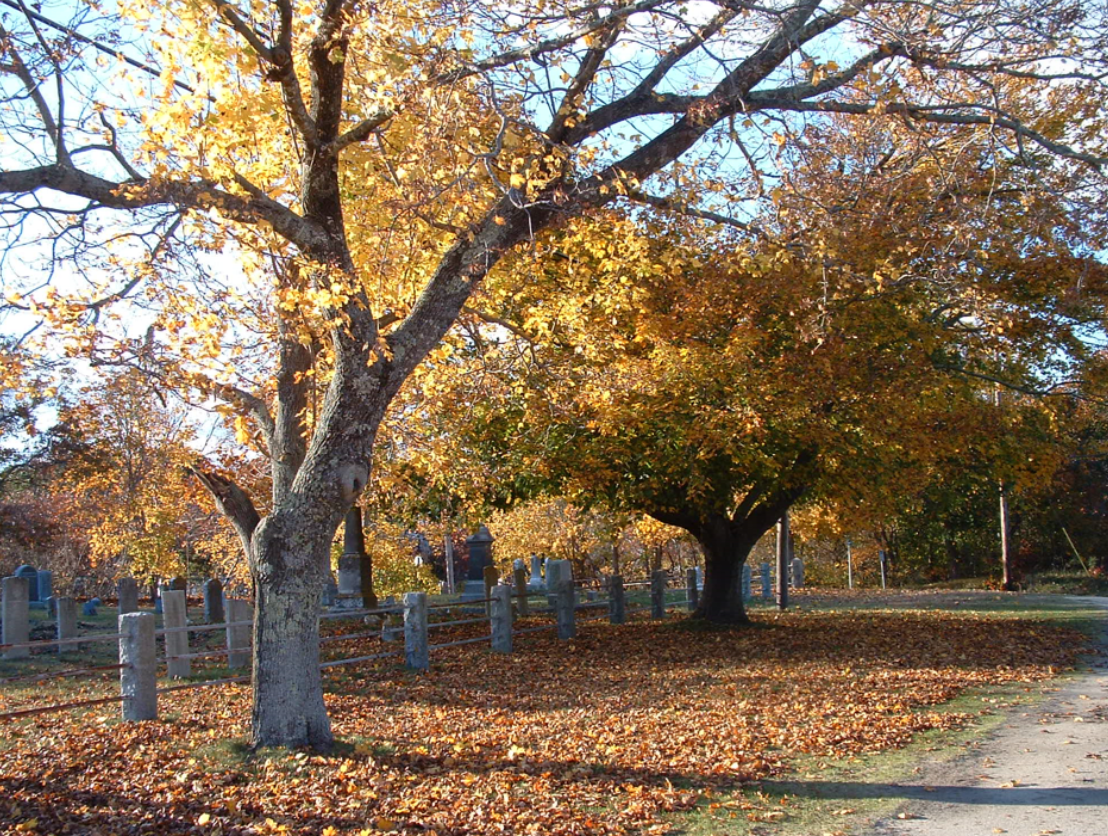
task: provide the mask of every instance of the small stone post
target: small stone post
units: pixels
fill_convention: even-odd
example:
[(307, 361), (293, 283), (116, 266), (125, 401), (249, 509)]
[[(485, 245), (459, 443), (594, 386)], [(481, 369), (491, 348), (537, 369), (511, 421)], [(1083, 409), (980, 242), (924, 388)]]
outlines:
[(555, 599), (555, 605), (558, 639), (567, 640), (574, 638), (576, 634), (573, 578), (572, 573), (572, 564), (567, 560), (552, 560), (547, 563), (547, 582), (548, 590), (552, 592)]
[(184, 591), (174, 589), (163, 592), (163, 624), (166, 630), (165, 637), (165, 644), (168, 677), (176, 679), (188, 677), (191, 673), (191, 660), (176, 658), (189, 653), (188, 631), (178, 629), (187, 626), (186, 595)]
[(513, 573), (515, 589), (517, 597), (518, 611), (520, 617), (526, 617), (529, 615), (528, 584), (528, 576), (526, 568), (516, 568)]
[(764, 561), (760, 566), (761, 595), (764, 600), (769, 600), (772, 596), (772, 589), (770, 573), (770, 564)]
[(697, 572), (695, 568), (688, 568), (686, 571), (686, 583), (688, 607), (689, 611), (693, 611), (697, 608), (699, 601), (699, 593)]
[(609, 612), (609, 620), (611, 624), (624, 624), (626, 620), (626, 601), (622, 575), (613, 575), (608, 580)]
[(494, 652), (505, 653), (512, 653), (512, 624), (511, 601), (511, 587), (504, 585), (497, 585), (492, 589), (490, 621), (491, 631), (491, 647)]
[(403, 595), (404, 617), (405, 656), (407, 667), (416, 670), (427, 670), (429, 665), (428, 620), (427, 597), (425, 592), (410, 592)]
[[(2, 619), (2, 644), (21, 644), (29, 642), (29, 579), (13, 576), (2, 579), (2, 604), (0, 604), (0, 612)], [(4, 651), (4, 659), (26, 658), (30, 656), (30, 648), (10, 648)]]
[(117, 585), (118, 609), (119, 615), (138, 611), (138, 585), (135, 579), (130, 577), (119, 578)]
[(226, 631), (226, 638), (228, 653), (228, 667), (237, 669), (247, 667), (250, 663), (250, 639), (252, 632), (253, 608), (249, 601), (238, 599), (230, 599), (226, 600), (227, 621), (228, 625), (242, 625), (240, 626), (227, 626)]
[(204, 616), (205, 623), (212, 624), (217, 624), (225, 622), (225, 613), (223, 587), (220, 580), (213, 578), (203, 582)]
[(744, 563), (742, 567), (741, 582), (741, 596), (744, 601), (748, 601), (753, 597), (752, 588), (752, 570), (749, 564)]
[(136, 612), (119, 615), (119, 660), (121, 665), (120, 678), (122, 701), (122, 716), (124, 721), (153, 720), (157, 718), (157, 703), (155, 618), (153, 614)]
[[(56, 598), (56, 616), (57, 636), (59, 640), (76, 638), (77, 633), (77, 601), (70, 597)], [(65, 648), (78, 649), (80, 645), (66, 645), (58, 644), (58, 653), (65, 652)]]
[(651, 575), (651, 585), (650, 589), (651, 599), (651, 615), (653, 619), (665, 619), (665, 601), (666, 575), (664, 570), (655, 570)]

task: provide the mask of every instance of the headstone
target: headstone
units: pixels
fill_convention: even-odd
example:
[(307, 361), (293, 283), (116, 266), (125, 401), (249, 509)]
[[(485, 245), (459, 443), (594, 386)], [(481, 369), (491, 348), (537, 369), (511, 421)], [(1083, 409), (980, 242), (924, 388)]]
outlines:
[(753, 574), (752, 569), (749, 564), (744, 563), (742, 569), (742, 597), (744, 601), (749, 600), (753, 597), (752, 588), (752, 578)]
[(53, 597), (53, 590), (52, 583), (53, 573), (48, 570), (39, 570), (37, 574), (37, 580), (38, 600), (45, 603), (49, 598)]
[(94, 598), (89, 601), (85, 602), (82, 608), (82, 614), (86, 617), (96, 617), (98, 613), (97, 609), (101, 602), (99, 598)]
[(14, 576), (26, 579), (28, 582), (28, 602), (39, 602), (38, 589), (38, 571), (29, 565), (23, 565), (16, 569)]
[(769, 600), (772, 596), (772, 590), (770, 572), (771, 567), (767, 561), (760, 564), (761, 587), (762, 599)]
[(169, 582), (169, 590), (186, 592), (187, 597), (187, 578), (178, 575)]
[(119, 578), (117, 583), (118, 611), (120, 615), (138, 611), (138, 585), (136, 579), (129, 577)]
[(373, 587), (372, 560), (365, 547), (362, 512), (358, 506), (352, 506), (347, 512), (344, 523), (344, 545), (342, 557), (356, 557), (358, 564), (358, 591), (361, 599), (356, 607), (372, 609), (379, 605)]
[(338, 578), (337, 593), (333, 608), (341, 610), (363, 609), (361, 574), (361, 555), (343, 554), (338, 560)]
[(57, 615), (57, 599), (55, 596), (51, 596), (46, 599), (46, 606), (48, 614), (48, 618), (54, 619)]
[(586, 591), (586, 602), (595, 602), (598, 596), (596, 590), (590, 589)]
[(223, 586), (220, 580), (215, 577), (204, 582), (203, 586), (204, 616), (205, 623), (212, 624), (219, 624), (225, 621)]
[(481, 525), (476, 533), (466, 539), (469, 552), (469, 560), (465, 585), (460, 600), (465, 601), (474, 601), (484, 599), (488, 597), (485, 578), (485, 569), (492, 566), (492, 559), (491, 548), (495, 540), (485, 525)]
[(695, 567), (697, 590), (703, 590), (704, 586), (704, 579), (703, 568), (700, 566)]
[[(55, 599), (57, 612), (56, 621), (58, 640), (75, 638), (77, 634), (77, 608), (75, 599), (69, 597)], [(77, 649), (72, 645), (64, 645), (58, 644), (58, 653), (65, 652), (65, 649)]]
[(804, 585), (804, 564), (802, 559), (795, 556), (791, 562), (792, 582), (794, 589), (801, 589)]
[(686, 569), (686, 580), (687, 606), (690, 611), (696, 610), (699, 602), (699, 588), (697, 580), (697, 571), (693, 568)]
[(527, 586), (532, 590), (539, 591), (545, 589), (545, 584), (542, 573), (542, 560), (536, 555), (531, 555), (530, 559), (531, 567), (531, 575)]
[[(2, 618), (2, 632), (0, 640), (4, 644), (21, 644), (29, 642), (29, 590), (30, 582), (27, 577), (14, 576), (2, 578), (2, 601), (0, 601), (0, 618)], [(4, 659), (26, 658), (30, 656), (30, 648), (10, 648), (4, 651)]]

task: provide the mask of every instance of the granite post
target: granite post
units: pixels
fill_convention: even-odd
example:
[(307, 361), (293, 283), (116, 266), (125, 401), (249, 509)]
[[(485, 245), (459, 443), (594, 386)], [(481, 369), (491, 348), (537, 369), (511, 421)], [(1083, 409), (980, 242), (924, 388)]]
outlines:
[(428, 620), (427, 597), (425, 592), (410, 592), (403, 595), (404, 616), (405, 660), (408, 667), (415, 670), (427, 670), (429, 665)]
[(614, 624), (624, 624), (626, 620), (626, 600), (623, 579), (621, 575), (613, 575), (608, 580), (609, 612), (609, 623)]
[(228, 667), (237, 669), (249, 666), (251, 658), (250, 643), (252, 632), (253, 608), (249, 601), (240, 599), (229, 599), (225, 602), (227, 614), (226, 640), (228, 652)]
[(665, 618), (665, 601), (666, 575), (664, 570), (654, 570), (651, 575), (650, 587), (651, 603), (651, 615), (653, 619), (659, 620)]
[(493, 651), (501, 653), (512, 653), (512, 623), (511, 600), (511, 587), (504, 585), (497, 585), (491, 591), (490, 617), (491, 637), (491, 647)]
[[(76, 638), (77, 634), (77, 601), (69, 596), (56, 599), (56, 616), (57, 638), (60, 640)], [(81, 645), (66, 645), (58, 644), (58, 652), (63, 653), (66, 647), (78, 649)]]
[(528, 584), (528, 577), (526, 569), (521, 567), (514, 570), (513, 577), (517, 600), (518, 612), (521, 618), (529, 616)]
[(175, 679), (186, 678), (191, 674), (191, 660), (179, 658), (189, 653), (189, 642), (188, 631), (180, 628), (187, 628), (186, 595), (183, 590), (171, 589), (163, 592), (163, 623), (165, 630), (165, 648), (168, 676)]
[(153, 614), (136, 612), (119, 615), (119, 650), (121, 694), (123, 698), (122, 715), (124, 721), (156, 720), (157, 715), (156, 649), (155, 642), (155, 618)]
[(769, 562), (762, 562), (760, 566), (761, 595), (764, 600), (770, 600), (772, 597), (772, 588), (770, 572), (771, 568)]
[(686, 570), (686, 580), (687, 604), (689, 611), (693, 611), (697, 608), (699, 600), (699, 592), (697, 568), (690, 568)]
[(572, 566), (569, 560), (552, 560), (547, 563), (547, 586), (554, 598), (557, 623), (558, 639), (567, 640), (574, 638), (576, 634), (573, 578), (572, 573)]

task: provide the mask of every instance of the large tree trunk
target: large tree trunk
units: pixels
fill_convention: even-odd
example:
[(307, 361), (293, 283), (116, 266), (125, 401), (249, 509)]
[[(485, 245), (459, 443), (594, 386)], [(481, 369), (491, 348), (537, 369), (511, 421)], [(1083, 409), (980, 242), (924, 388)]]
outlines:
[(333, 529), (325, 532), (325, 521), (305, 519), (306, 514), (284, 511), (264, 519), (253, 534), (252, 545), (256, 598), (254, 629), (252, 742), (254, 746), (308, 747), (318, 750), (328, 750), (334, 741), (324, 704), (319, 666), (319, 611)]
[(720, 624), (743, 624), (749, 622), (741, 592), (741, 572), (749, 554), (766, 529), (758, 523), (748, 520), (736, 523), (719, 514), (713, 514), (705, 521), (696, 536), (703, 550), (705, 559), (704, 588), (693, 617)]

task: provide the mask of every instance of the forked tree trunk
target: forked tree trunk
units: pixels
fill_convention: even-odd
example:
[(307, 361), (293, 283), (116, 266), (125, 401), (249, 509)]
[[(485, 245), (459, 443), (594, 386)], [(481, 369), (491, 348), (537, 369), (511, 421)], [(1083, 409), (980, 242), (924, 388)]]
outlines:
[(319, 663), (319, 636), (318, 619), (332, 533), (321, 530), (326, 523), (303, 519), (304, 515), (287, 512), (266, 518), (255, 531), (252, 544), (256, 597), (254, 629), (252, 745), (256, 746), (309, 747), (316, 750), (329, 750), (334, 740), (323, 700)]

